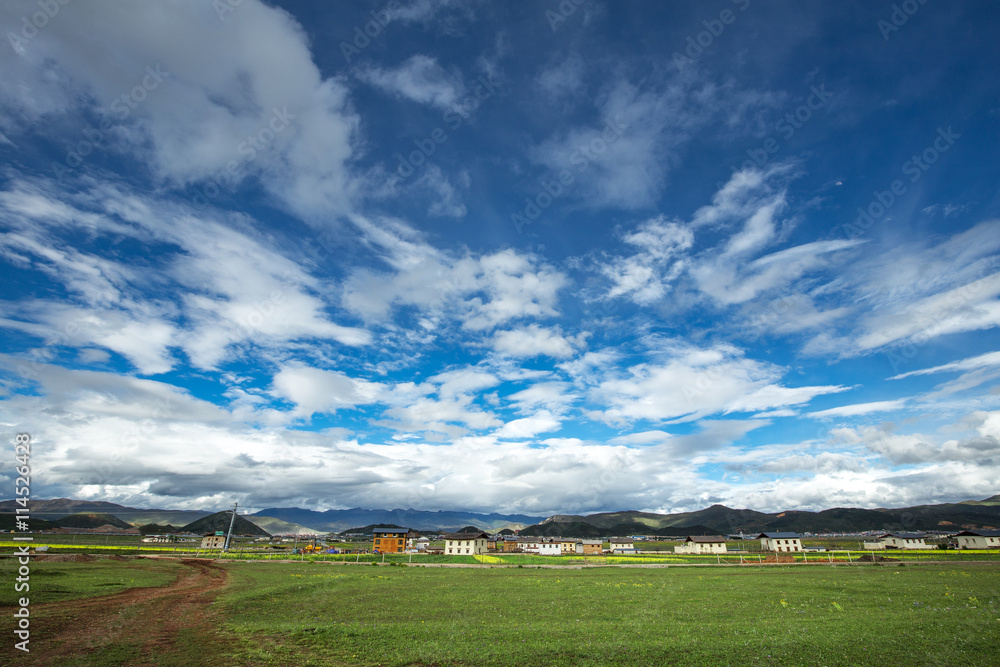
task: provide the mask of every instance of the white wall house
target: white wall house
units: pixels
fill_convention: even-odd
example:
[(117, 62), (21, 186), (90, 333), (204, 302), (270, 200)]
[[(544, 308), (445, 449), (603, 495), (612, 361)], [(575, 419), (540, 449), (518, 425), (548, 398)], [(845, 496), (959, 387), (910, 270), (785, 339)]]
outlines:
[(799, 552), (804, 551), (801, 542), (801, 536), (796, 533), (788, 532), (768, 532), (757, 535), (760, 540), (762, 550), (766, 551), (781, 552)]
[(489, 537), (484, 531), (477, 533), (455, 533), (445, 535), (445, 542), (444, 553), (447, 555), (474, 555), (487, 553), (488, 549), (487, 544)]
[(1000, 548), (1000, 530), (965, 530), (953, 536), (961, 549), (981, 549)]
[(634, 542), (632, 539), (616, 538), (609, 540), (609, 549), (611, 553), (631, 553), (635, 552)]
[(686, 554), (727, 554), (726, 538), (717, 535), (715, 536), (688, 536), (684, 544), (675, 546), (674, 549), (675, 553)]
[(538, 544), (537, 551), (539, 555), (552, 556), (557, 556), (561, 554), (562, 550), (559, 542), (542, 542)]
[(936, 548), (932, 545), (926, 545), (925, 540), (926, 536), (921, 534), (913, 533), (888, 533), (878, 537), (875, 542), (865, 542), (863, 545), (865, 549), (870, 550), (899, 549), (922, 550)]

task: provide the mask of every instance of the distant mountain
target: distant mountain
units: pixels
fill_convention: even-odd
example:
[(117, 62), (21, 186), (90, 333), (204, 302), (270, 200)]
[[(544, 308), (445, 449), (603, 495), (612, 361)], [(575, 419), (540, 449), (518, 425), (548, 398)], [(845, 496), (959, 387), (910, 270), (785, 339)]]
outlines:
[[(731, 508), (718, 504), (697, 511), (668, 514), (633, 511), (602, 512), (589, 515), (555, 515), (547, 518), (527, 515), (487, 514), (458, 511), (383, 510), (359, 509), (318, 511), (296, 508), (270, 508), (237, 520), (250, 522), (261, 533), (340, 532), (358, 526), (393, 525), (415, 529), (425, 533), (456, 532), (463, 526), (480, 526), (488, 533), (510, 528), (524, 535), (585, 537), (637, 535), (698, 535), (700, 530), (721, 534), (761, 532), (767, 530), (826, 533), (891, 530), (947, 530), (1000, 528), (1000, 494), (988, 499), (893, 509), (833, 508), (817, 512), (793, 510), (773, 513)], [(31, 501), (31, 520), (58, 521), (68, 516), (82, 514), (111, 516), (134, 525), (155, 523), (185, 526), (215, 515), (207, 511), (138, 509), (100, 501), (61, 499)], [(0, 515), (13, 515), (18, 505), (14, 500), (0, 502)], [(253, 533), (248, 527), (242, 532)]]
[(272, 517), (252, 515), (245, 515), (244, 518), (273, 535), (315, 535), (324, 534), (326, 531), (319, 531), (311, 528)]
[(457, 511), (425, 511), (408, 509), (376, 510), (365, 509), (329, 510), (322, 512), (297, 508), (272, 508), (258, 511), (252, 516), (268, 516), (299, 524), (323, 532), (340, 532), (353, 527), (377, 524), (389, 524), (431, 530), (450, 530), (470, 524), (480, 526), (488, 532), (507, 527), (519, 528), (544, 521), (544, 517), (524, 515), (485, 514)]
[(1000, 495), (995, 495), (991, 497), (980, 501), (969, 500), (971, 501), (962, 501), (960, 504), (976, 505), (995, 506), (1000, 505)]
[(106, 525), (110, 525), (116, 528), (127, 529), (133, 528), (130, 524), (120, 519), (113, 515), (105, 513), (94, 513), (82, 512), (72, 514), (53, 521), (55, 525), (65, 528), (84, 528), (89, 529), (98, 528)]
[[(184, 532), (199, 533), (203, 534), (218, 531), (228, 532), (232, 516), (231, 511), (222, 511), (210, 515), (184, 526), (180, 531)], [(237, 515), (233, 527), (233, 535), (246, 535), (269, 536), (270, 534), (242, 516)]]
[(1000, 495), (985, 500), (951, 504), (927, 505), (896, 509), (833, 508), (817, 512), (791, 510), (775, 513), (766, 513), (717, 505), (699, 511), (671, 514), (660, 514), (631, 511), (608, 512), (589, 515), (555, 515), (536, 525), (521, 530), (522, 535), (590, 537), (596, 528), (602, 537), (639, 534), (654, 535), (681, 535), (755, 533), (767, 531), (784, 531), (822, 533), (835, 533), (889, 530), (944, 530), (1000, 527)]
[[(42, 519), (55, 520), (72, 514), (84, 512), (109, 514), (134, 525), (153, 523), (180, 526), (209, 515), (210, 511), (193, 511), (132, 508), (109, 502), (66, 499), (66, 498), (46, 500), (32, 499), (30, 504), (31, 508), (31, 516)], [(0, 512), (14, 512), (18, 506), (14, 500), (0, 502)]]
[(343, 535), (351, 534), (372, 535), (376, 530), (390, 528), (397, 529), (406, 527), (393, 524), (371, 524), (366, 526), (349, 528), (338, 534)]

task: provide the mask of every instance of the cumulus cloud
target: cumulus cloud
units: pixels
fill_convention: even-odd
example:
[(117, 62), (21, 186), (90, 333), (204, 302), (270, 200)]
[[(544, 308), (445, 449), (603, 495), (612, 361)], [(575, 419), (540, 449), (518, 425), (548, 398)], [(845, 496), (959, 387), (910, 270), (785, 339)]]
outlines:
[[(221, 22), (211, 4), (181, 3), (168, 10), (148, 4), (104, 1), (60, 6), (59, 20), (53, 20), (22, 50), (5, 49), (0, 57), (0, 85), (7, 124), (20, 131), (44, 118), (64, 117), (76, 142), (82, 130), (96, 131), (85, 118), (94, 112), (109, 119), (111, 127), (97, 147), (141, 156), (157, 178), (170, 185), (199, 187), (208, 182), (225, 186), (255, 177), (278, 202), (304, 216), (350, 210), (354, 186), (345, 164), (353, 156), (359, 119), (347, 106), (347, 88), (338, 78), (323, 78), (313, 60), (303, 30), (288, 13), (255, 0), (247, 0)], [(3, 4), (4, 24), (13, 24), (38, 9), (26, 0)], [(61, 162), (70, 171), (74, 161), (66, 157)], [(94, 48), (93, 44), (114, 44), (114, 49)]]
[(609, 406), (600, 412), (600, 417), (609, 423), (625, 423), (637, 420), (672, 421), (693, 421), (715, 413), (754, 411), (807, 404), (814, 396), (842, 391), (841, 386), (819, 386), (789, 387), (779, 384), (781, 370), (773, 365), (746, 358), (738, 348), (723, 345), (707, 348), (699, 348), (675, 341), (662, 362), (637, 364), (627, 369), (625, 374), (603, 380), (590, 393), (593, 400)]
[(547, 356), (559, 359), (569, 357), (574, 354), (574, 342), (564, 337), (558, 328), (544, 328), (534, 324), (514, 330), (497, 331), (494, 335), (493, 342), (493, 348), (500, 353), (520, 358), (527, 358), (541, 356)]

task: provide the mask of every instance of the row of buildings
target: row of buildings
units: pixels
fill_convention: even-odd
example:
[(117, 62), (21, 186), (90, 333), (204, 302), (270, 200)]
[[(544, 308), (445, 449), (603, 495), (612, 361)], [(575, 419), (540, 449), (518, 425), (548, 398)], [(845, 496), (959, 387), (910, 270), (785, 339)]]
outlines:
[[(449, 555), (474, 555), (498, 552), (531, 553), (541, 555), (586, 555), (608, 553), (619, 554), (638, 553), (632, 538), (614, 538), (608, 541), (608, 547), (604, 548), (604, 541), (572, 538), (508, 537), (491, 536), (481, 531), (445, 534), (442, 553)], [(380, 528), (373, 533), (373, 551), (380, 553), (426, 552), (429, 540), (406, 528)], [(926, 545), (926, 535), (918, 533), (886, 533), (863, 543), (864, 550), (907, 549), (935, 549), (935, 545)], [(726, 554), (729, 550), (727, 538), (720, 535), (710, 536), (688, 536), (682, 545), (673, 547), (676, 554)], [(761, 551), (782, 553), (804, 551), (801, 535), (793, 532), (762, 532), (752, 539), (760, 541)], [(981, 549), (1000, 548), (1000, 530), (965, 530), (950, 536), (959, 549)]]

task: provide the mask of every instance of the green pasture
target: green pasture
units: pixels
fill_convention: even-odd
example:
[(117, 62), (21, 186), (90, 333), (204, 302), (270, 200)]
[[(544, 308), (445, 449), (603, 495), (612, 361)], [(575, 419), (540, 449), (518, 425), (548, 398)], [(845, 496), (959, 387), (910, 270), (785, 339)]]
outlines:
[(904, 564), (817, 568), (796, 566), (644, 569), (601, 568), (568, 570), (526, 568), (500, 569), (329, 566), (305, 563), (248, 563), (231, 566), (230, 584), (217, 603), (225, 615), (224, 631), (237, 639), (230, 659), (239, 664), (361, 665), (471, 665), (734, 664), (858, 665), (900, 662), (919, 665), (995, 665), (1000, 645), (1000, 568), (988, 564), (920, 565)]
[(30, 589), (23, 591), (16, 590), (19, 565), (17, 557), (0, 557), (0, 579), (6, 583), (0, 589), (0, 607), (15, 607), (20, 598), (28, 598), (32, 604), (39, 604), (62, 601), (120, 592), (129, 588), (163, 586), (174, 580), (183, 568), (179, 562), (167, 559), (131, 559), (124, 561), (107, 558), (95, 558), (80, 562), (56, 562), (44, 560), (31, 560), (27, 583)]

